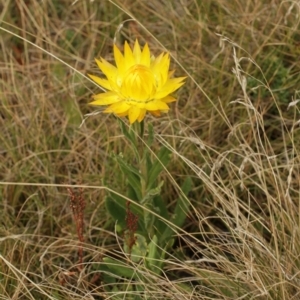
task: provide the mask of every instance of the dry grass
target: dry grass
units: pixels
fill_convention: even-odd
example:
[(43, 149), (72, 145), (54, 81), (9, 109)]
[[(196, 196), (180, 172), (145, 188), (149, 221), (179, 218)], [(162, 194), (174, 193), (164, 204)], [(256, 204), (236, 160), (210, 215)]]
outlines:
[[(0, 0), (0, 100), (0, 200), (0, 299), (259, 299), (295, 300), (300, 298), (300, 241), (299, 146), (298, 103), (291, 102), (299, 98), (300, 80), (299, 20), (300, 7), (297, 1), (209, 0), (147, 1), (57, 0)], [(188, 175), (193, 176), (194, 188), (190, 196), (192, 210), (184, 228), (174, 228), (176, 243), (166, 258), (162, 275), (151, 274), (136, 263), (129, 266), (138, 273), (136, 280), (119, 279), (118, 285), (125, 286), (123, 294), (117, 294), (116, 284), (104, 283), (105, 272), (101, 271), (101, 263), (106, 256), (123, 256), (112, 220), (108, 218), (104, 204), (105, 191), (124, 192), (125, 180), (110, 157), (110, 153), (130, 152), (113, 116), (99, 114), (90, 117), (80, 126), (84, 115), (95, 111), (86, 104), (97, 89), (84, 74), (98, 72), (92, 59), (101, 56), (111, 60), (111, 49), (114, 39), (120, 44), (125, 38), (133, 42), (136, 37), (149, 43), (152, 50), (158, 53), (165, 48), (172, 54), (177, 76), (186, 75), (190, 78), (179, 93), (179, 100), (168, 115), (158, 119), (147, 118), (154, 124), (157, 139), (154, 154), (162, 143), (173, 149), (173, 162), (165, 176), (165, 198), (171, 205), (180, 192), (177, 185)], [(77, 251), (79, 246), (75, 225), (69, 204), (68, 187), (82, 188), (86, 206), (84, 214), (85, 232), (83, 267), (78, 265)], [(133, 286), (140, 279), (147, 291), (146, 295), (134, 298)]]

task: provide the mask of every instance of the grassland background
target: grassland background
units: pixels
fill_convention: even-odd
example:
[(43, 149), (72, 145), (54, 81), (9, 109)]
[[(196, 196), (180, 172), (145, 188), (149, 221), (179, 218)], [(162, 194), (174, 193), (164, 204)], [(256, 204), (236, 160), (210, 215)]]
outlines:
[[(112, 62), (112, 45), (115, 40), (119, 46), (126, 40), (133, 42), (137, 37), (142, 44), (147, 42), (154, 54), (169, 50), (177, 76), (188, 76), (187, 82), (178, 94), (178, 100), (168, 114), (158, 119), (148, 117), (146, 121), (153, 123), (156, 133), (155, 154), (163, 142), (173, 148), (172, 162), (164, 176), (164, 197), (171, 208), (180, 192), (178, 185), (188, 176), (192, 176), (194, 188), (189, 197), (192, 207), (184, 228), (175, 232), (176, 242), (166, 259), (162, 276), (149, 275), (147, 299), (300, 299), (300, 287), (299, 146), (299, 113), (297, 100), (300, 92), (300, 34), (299, 23), (300, 5), (298, 1), (262, 0), (172, 0), (134, 1), (0, 0), (0, 227), (0, 299), (135, 299), (130, 291), (131, 281), (122, 281), (128, 292), (118, 295), (104, 289), (99, 267), (104, 256), (121, 253), (113, 222), (106, 213), (104, 202), (107, 187), (123, 194), (127, 182), (111, 157), (111, 153), (131, 155), (114, 116), (99, 114), (89, 117), (82, 123), (85, 114), (96, 111), (86, 104), (99, 89), (86, 77), (87, 73), (99, 73), (93, 59), (100, 56)], [(68, 185), (81, 186), (86, 203), (85, 213), (84, 270), (80, 273), (76, 270), (78, 242), (67, 190)]]

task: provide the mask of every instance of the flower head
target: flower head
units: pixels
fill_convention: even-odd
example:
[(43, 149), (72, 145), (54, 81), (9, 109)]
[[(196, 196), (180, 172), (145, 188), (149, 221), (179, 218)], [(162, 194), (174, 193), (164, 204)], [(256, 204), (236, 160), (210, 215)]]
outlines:
[(151, 57), (148, 45), (147, 43), (142, 50), (137, 40), (136, 41), (132, 51), (127, 42), (125, 42), (123, 55), (116, 45), (114, 45), (114, 55), (116, 66), (111, 64), (102, 58), (96, 61), (97, 65), (106, 77), (106, 79), (91, 75), (88, 76), (99, 85), (107, 90), (106, 92), (92, 96), (94, 100), (90, 104), (98, 106), (109, 106), (103, 111), (106, 113), (113, 113), (119, 117), (128, 116), (131, 125), (136, 121), (141, 122), (144, 118), (147, 111), (156, 116), (160, 116), (160, 112), (167, 112), (169, 109), (168, 103), (172, 102), (177, 100), (171, 94), (184, 84), (185, 77), (171, 78), (174, 72), (169, 72), (170, 58), (169, 53), (162, 53), (156, 58)]

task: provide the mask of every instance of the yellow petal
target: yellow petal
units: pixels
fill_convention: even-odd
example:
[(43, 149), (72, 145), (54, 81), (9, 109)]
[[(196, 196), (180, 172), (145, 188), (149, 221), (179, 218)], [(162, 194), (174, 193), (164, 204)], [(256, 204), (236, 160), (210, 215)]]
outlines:
[(140, 46), (137, 39), (136, 39), (133, 50), (133, 54), (135, 61), (136, 64), (140, 64), (141, 56), (141, 51)]
[(152, 72), (153, 72), (155, 77), (157, 81), (158, 87), (162, 87), (166, 82), (169, 77), (169, 70), (170, 58), (168, 53), (164, 55), (160, 55), (155, 61), (151, 67)]
[(119, 117), (124, 117), (128, 115), (128, 111), (127, 111), (123, 113), (121, 113), (115, 114)]
[(125, 69), (127, 70), (132, 66), (135, 64), (135, 60), (131, 49), (127, 42), (128, 41), (125, 41), (124, 52), (124, 59)]
[(93, 101), (89, 104), (94, 105), (108, 105), (119, 102), (121, 101), (118, 95), (114, 92), (108, 92), (99, 94), (93, 96), (94, 101)]
[(145, 109), (151, 111), (161, 110), (165, 111), (169, 110), (169, 106), (164, 102), (160, 101), (151, 101), (147, 103), (146, 102)]
[(176, 100), (176, 98), (171, 96), (166, 96), (166, 97), (161, 99), (160, 101), (162, 101), (166, 103), (169, 103), (177, 101)]
[(169, 53), (167, 53), (163, 55), (161, 60), (159, 61), (158, 66), (160, 69), (162, 73), (164, 73), (168, 74), (169, 70), (170, 61), (170, 57)]
[(151, 63), (151, 68), (154, 68), (160, 63), (162, 59), (165, 54), (163, 53), (162, 52), (159, 56), (154, 59)]
[(146, 113), (146, 110), (144, 109), (140, 109), (140, 114), (137, 120), (139, 121), (137, 122), (141, 122), (144, 118)]
[(141, 54), (141, 59), (140, 63), (145, 66), (150, 67), (151, 56), (150, 53), (149, 47), (147, 43), (146, 43)]
[(117, 68), (105, 60), (103, 59), (101, 59), (101, 61), (96, 59), (96, 62), (98, 66), (105, 76), (110, 80), (114, 80), (114, 79), (116, 76), (118, 71)]
[(104, 112), (109, 113), (121, 114), (125, 113), (129, 110), (130, 106), (126, 102), (122, 101), (123, 102), (118, 102), (111, 105), (106, 109), (105, 108)]
[(183, 79), (184, 81), (185, 77), (181, 77), (177, 78), (169, 79), (166, 83), (162, 88), (162, 89), (155, 94), (154, 98), (157, 99), (161, 99), (165, 97), (175, 91), (184, 84)]
[(90, 74), (87, 75), (95, 82), (102, 87), (108, 90), (111, 90), (111, 86), (108, 80), (104, 79), (101, 78)]
[(119, 73), (123, 74), (125, 71), (124, 61), (124, 57), (120, 50), (119, 49), (115, 44), (114, 46), (114, 56), (117, 68), (119, 72)]
[(130, 124), (132, 124), (138, 119), (141, 112), (140, 108), (136, 107), (137, 106), (133, 106), (129, 109), (128, 114)]
[(158, 117), (161, 115), (160, 111), (150, 111), (150, 112), (153, 116)]

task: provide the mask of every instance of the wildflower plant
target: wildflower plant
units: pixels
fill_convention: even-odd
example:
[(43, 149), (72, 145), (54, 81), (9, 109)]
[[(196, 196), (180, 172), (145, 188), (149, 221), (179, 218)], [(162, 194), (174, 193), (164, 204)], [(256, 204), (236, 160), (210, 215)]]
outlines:
[(143, 121), (147, 110), (154, 116), (160, 116), (161, 112), (168, 112), (169, 108), (168, 104), (177, 100), (171, 94), (184, 84), (185, 77), (172, 78), (173, 72), (169, 72), (170, 58), (169, 53), (162, 53), (156, 58), (150, 55), (148, 44), (146, 43), (142, 51), (137, 39), (132, 51), (127, 42), (124, 44), (124, 56), (115, 44), (114, 47), (114, 55), (116, 66), (114, 66), (104, 59), (96, 60), (96, 63), (107, 79), (104, 79), (93, 75), (89, 75), (94, 81), (108, 91), (94, 96), (94, 101), (90, 103), (97, 106), (110, 105), (103, 111), (106, 113), (113, 113), (119, 117), (128, 116), (131, 125), (136, 121), (140, 122)]
[[(147, 43), (142, 50), (137, 40), (132, 50), (126, 41), (124, 47), (124, 55), (115, 44), (114, 47), (115, 66), (103, 59), (96, 60), (98, 66), (107, 78), (103, 78), (93, 75), (89, 75), (97, 84), (104, 88), (106, 92), (94, 95), (92, 105), (108, 106), (103, 113), (112, 113), (118, 117), (128, 116), (130, 126), (125, 125), (124, 120), (118, 119), (124, 137), (128, 140), (135, 157), (135, 164), (121, 154), (112, 155), (127, 179), (127, 194), (125, 198), (113, 193), (109, 193), (106, 198), (106, 208), (123, 233), (124, 241), (123, 250), (126, 255), (122, 261), (106, 257), (101, 267), (105, 274), (110, 274), (106, 282), (113, 282), (120, 276), (147, 280), (144, 275), (138, 274), (136, 269), (127, 264), (128, 260), (135, 263), (139, 262), (139, 266), (159, 275), (163, 268), (163, 264), (167, 251), (171, 248), (174, 241), (174, 233), (172, 228), (181, 227), (185, 221), (189, 206), (187, 195), (191, 188), (191, 179), (187, 178), (181, 187), (182, 194), (177, 200), (172, 212), (168, 212), (167, 201), (160, 195), (165, 182), (159, 180), (160, 173), (164, 171), (171, 159), (171, 151), (163, 145), (157, 154), (153, 155), (150, 150), (155, 138), (152, 124), (148, 121), (147, 130), (147, 136), (144, 132), (144, 120), (147, 112), (155, 116), (168, 112), (170, 103), (177, 100), (172, 93), (184, 84), (185, 77), (173, 78), (174, 71), (169, 72), (170, 58), (169, 53), (162, 53), (157, 57), (151, 56)], [(140, 285), (136, 290), (142, 290), (145, 285)]]

